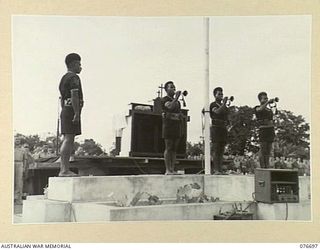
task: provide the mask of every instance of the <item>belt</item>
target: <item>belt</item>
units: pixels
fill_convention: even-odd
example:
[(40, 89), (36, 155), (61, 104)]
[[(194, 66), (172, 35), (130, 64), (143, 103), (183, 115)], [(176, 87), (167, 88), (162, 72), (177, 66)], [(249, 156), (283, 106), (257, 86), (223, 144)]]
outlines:
[(71, 98), (66, 98), (68, 99), (63, 100), (63, 106), (72, 106), (72, 102)]
[[(63, 106), (67, 106), (72, 107), (72, 99), (70, 98), (66, 98), (68, 99), (63, 100)], [(80, 107), (84, 106), (83, 105), (83, 100), (80, 100)]]
[(175, 120), (180, 121), (181, 119), (182, 118), (180, 113), (162, 113), (163, 118), (171, 120)]
[(224, 127), (228, 125), (228, 122), (226, 120), (216, 119), (212, 119), (212, 125), (215, 126), (223, 126)]
[(265, 126), (274, 126), (274, 121), (272, 120), (266, 119), (262, 119), (264, 120), (257, 120), (258, 126), (262, 127)]

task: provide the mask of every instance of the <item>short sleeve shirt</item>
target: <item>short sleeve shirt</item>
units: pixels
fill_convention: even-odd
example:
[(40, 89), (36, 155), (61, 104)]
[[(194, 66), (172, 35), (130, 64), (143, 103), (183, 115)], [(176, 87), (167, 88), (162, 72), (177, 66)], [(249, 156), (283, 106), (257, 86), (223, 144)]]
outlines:
[(212, 110), (215, 108), (221, 108), (219, 107), (223, 104), (219, 104), (215, 101), (210, 104), (210, 116), (212, 120), (216, 119), (226, 121), (228, 120), (228, 109), (226, 109), (220, 113), (218, 114)]
[(59, 89), (61, 97), (63, 101), (68, 99), (71, 98), (71, 90), (74, 89), (78, 89), (79, 91), (79, 99), (81, 103), (83, 100), (83, 96), (81, 83), (80, 79), (78, 75), (72, 72), (67, 72), (62, 78), (60, 82)]
[(257, 109), (259, 106), (254, 107), (255, 113), (257, 120), (273, 120), (273, 113), (271, 109), (267, 108), (263, 109), (265, 110), (257, 111)]
[(170, 113), (180, 113), (181, 109), (180, 102), (178, 101), (174, 104), (176, 104), (173, 110), (169, 110), (165, 105), (167, 102), (171, 102), (173, 100), (170, 97), (166, 96), (161, 99), (161, 104), (163, 112)]

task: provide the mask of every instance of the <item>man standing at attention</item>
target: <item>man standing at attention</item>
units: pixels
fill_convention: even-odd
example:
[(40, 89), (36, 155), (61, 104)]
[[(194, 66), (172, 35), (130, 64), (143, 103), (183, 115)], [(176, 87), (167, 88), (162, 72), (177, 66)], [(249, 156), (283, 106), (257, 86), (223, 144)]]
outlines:
[(77, 176), (74, 172), (70, 171), (70, 164), (69, 160), (74, 147), (74, 140), (75, 136), (81, 134), (81, 123), (80, 118), (81, 110), (83, 106), (83, 96), (80, 78), (79, 78), (78, 74), (82, 71), (81, 64), (81, 57), (75, 53), (71, 53), (66, 56), (65, 61), (68, 71), (62, 78), (60, 82), (59, 89), (61, 97), (61, 104), (62, 108), (60, 116), (61, 118), (61, 133), (63, 136), (63, 140), (60, 151), (61, 153), (61, 163), (59, 176), (64, 177)]

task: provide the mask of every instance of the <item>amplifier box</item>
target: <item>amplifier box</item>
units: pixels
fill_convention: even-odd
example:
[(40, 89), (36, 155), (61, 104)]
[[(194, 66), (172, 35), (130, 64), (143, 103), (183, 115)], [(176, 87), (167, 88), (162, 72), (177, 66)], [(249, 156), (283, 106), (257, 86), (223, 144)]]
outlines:
[(285, 169), (265, 169), (257, 168), (255, 171), (255, 197), (256, 201), (268, 203), (295, 203), (299, 202), (299, 179), (297, 170)]

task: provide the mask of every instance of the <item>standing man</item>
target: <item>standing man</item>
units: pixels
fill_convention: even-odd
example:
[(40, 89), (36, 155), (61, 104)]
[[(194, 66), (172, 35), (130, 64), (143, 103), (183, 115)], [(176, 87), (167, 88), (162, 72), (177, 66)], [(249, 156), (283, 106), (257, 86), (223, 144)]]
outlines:
[(214, 89), (213, 94), (216, 100), (210, 104), (210, 116), (212, 121), (211, 132), (211, 137), (213, 145), (213, 169), (211, 169), (211, 174), (222, 174), (222, 164), (223, 156), (227, 140), (227, 136), (228, 114), (228, 109), (227, 104), (228, 98), (226, 97), (223, 98), (223, 90), (220, 86)]
[(261, 168), (270, 168), (269, 160), (271, 152), (272, 146), (275, 136), (274, 124), (273, 117), (273, 112), (268, 106), (268, 104), (274, 103), (275, 99), (268, 100), (267, 92), (261, 92), (257, 95), (261, 105), (255, 107), (254, 109), (257, 120), (257, 123), (259, 127), (260, 152), (259, 159)]
[(60, 82), (59, 89), (61, 97), (61, 104), (62, 108), (60, 118), (61, 116), (61, 134), (63, 134), (63, 140), (60, 151), (61, 153), (61, 163), (59, 176), (64, 177), (77, 176), (74, 172), (70, 171), (70, 164), (69, 160), (72, 152), (74, 148), (74, 140), (75, 136), (81, 134), (81, 123), (80, 118), (81, 110), (83, 106), (83, 96), (80, 78), (79, 78), (78, 74), (82, 71), (81, 64), (81, 57), (75, 53), (71, 53), (66, 56), (65, 61), (68, 71), (62, 78)]
[(22, 205), (23, 187), (23, 186), (24, 163), (26, 162), (26, 155), (24, 150), (22, 149), (21, 144), (21, 138), (17, 137), (15, 138), (14, 153), (14, 204), (17, 205)]
[(161, 99), (161, 104), (163, 113), (163, 117), (162, 136), (165, 141), (165, 149), (164, 156), (166, 168), (166, 175), (171, 175), (176, 173), (174, 169), (176, 158), (176, 154), (182, 133), (181, 124), (182, 123), (181, 106), (179, 100), (180, 94), (181, 96), (181, 91), (177, 91), (173, 82), (170, 81), (165, 84), (164, 88), (167, 94), (166, 96)]
[(25, 141), (25, 138), (21, 137), (15, 137), (14, 154), (14, 204), (17, 205), (21, 205), (24, 194), (30, 194), (33, 192), (32, 187), (32, 182), (31, 184), (29, 179), (28, 181), (29, 173), (29, 168), (33, 163), (34, 165), (34, 160), (30, 153), (29, 149), (29, 145), (25, 142), (22, 146), (22, 141)]

